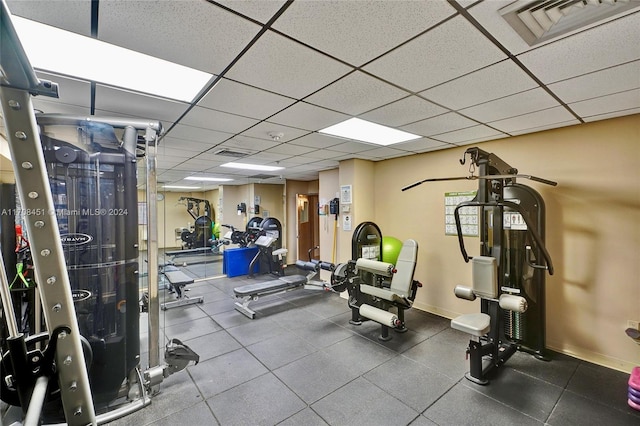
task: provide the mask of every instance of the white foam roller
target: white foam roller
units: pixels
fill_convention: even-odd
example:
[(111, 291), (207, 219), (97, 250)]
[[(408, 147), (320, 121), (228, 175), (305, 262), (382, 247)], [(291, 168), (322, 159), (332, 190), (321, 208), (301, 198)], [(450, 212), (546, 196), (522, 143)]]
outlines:
[(527, 310), (528, 306), (526, 299), (522, 297), (508, 294), (502, 294), (499, 299), (499, 304), (502, 309), (509, 310), (517, 312), (524, 312)]
[(454, 289), (454, 294), (459, 298), (461, 298), (472, 301), (476, 299), (476, 295), (474, 294), (472, 289), (468, 287), (460, 285), (457, 285)]
[(356, 261), (356, 266), (358, 270), (362, 270), (373, 273), (378, 275), (391, 276), (392, 272), (394, 268), (394, 265), (390, 263), (367, 259), (361, 258)]
[(369, 305), (364, 304), (360, 306), (359, 312), (361, 316), (365, 317), (384, 325), (392, 327), (396, 327), (396, 323), (398, 319), (397, 315), (390, 312), (379, 309)]

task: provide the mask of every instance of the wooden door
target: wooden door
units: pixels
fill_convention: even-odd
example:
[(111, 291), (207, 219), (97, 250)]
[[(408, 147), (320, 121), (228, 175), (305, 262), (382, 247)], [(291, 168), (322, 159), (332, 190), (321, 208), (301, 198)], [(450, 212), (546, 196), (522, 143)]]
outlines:
[[(299, 194), (297, 197), (297, 218), (298, 240), (298, 259), (309, 261), (309, 250), (318, 245), (319, 236), (318, 202), (318, 195)], [(314, 250), (311, 254), (313, 258), (318, 258), (319, 252)]]

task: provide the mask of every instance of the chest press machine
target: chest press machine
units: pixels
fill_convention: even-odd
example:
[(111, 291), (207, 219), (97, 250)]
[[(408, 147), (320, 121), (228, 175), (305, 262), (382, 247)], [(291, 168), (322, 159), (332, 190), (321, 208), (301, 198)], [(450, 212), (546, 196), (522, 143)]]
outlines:
[[(549, 360), (545, 355), (545, 272), (554, 273), (553, 265), (544, 243), (545, 225), (545, 204), (539, 193), (528, 186), (516, 183), (516, 178), (524, 178), (555, 187), (556, 182), (529, 175), (522, 175), (514, 168), (495, 155), (476, 148), (469, 148), (459, 163), (464, 164), (468, 154), (471, 161), (470, 171), (478, 170), (479, 176), (427, 179), (405, 187), (403, 191), (428, 181), (463, 180), (478, 180), (478, 190), (474, 199), (457, 205), (454, 214), (460, 249), (465, 262), (472, 262), (472, 287), (456, 286), (453, 293), (458, 297), (469, 300), (481, 299), (481, 312), (461, 315), (451, 320), (451, 327), (471, 335), (467, 352), (470, 362), (470, 370), (465, 376), (468, 380), (481, 385), (488, 384), (488, 375), (493, 369), (503, 365), (517, 350), (529, 353), (542, 360)], [(475, 206), (479, 211), (480, 256), (470, 257), (465, 248), (459, 210)]]

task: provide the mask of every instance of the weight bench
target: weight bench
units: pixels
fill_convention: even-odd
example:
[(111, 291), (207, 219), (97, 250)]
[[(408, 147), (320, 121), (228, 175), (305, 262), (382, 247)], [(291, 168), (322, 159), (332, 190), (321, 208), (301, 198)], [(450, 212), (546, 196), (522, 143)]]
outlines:
[[(201, 296), (190, 298), (186, 295), (186, 291), (185, 286), (194, 282), (194, 279), (188, 276), (176, 267), (171, 265), (164, 266), (164, 267), (162, 272), (171, 285), (172, 289), (176, 292), (177, 299), (173, 301), (164, 303), (160, 306), (162, 310), (165, 310), (181, 306), (189, 305), (204, 302), (204, 298)], [(182, 293), (184, 289), (185, 294)]]
[[(381, 324), (381, 334), (378, 339), (385, 341), (390, 339), (388, 331), (390, 327), (399, 332), (407, 332), (404, 319), (404, 311), (412, 306), (417, 290), (422, 284), (417, 281), (413, 280), (417, 259), (418, 245), (414, 239), (409, 239), (404, 242), (395, 265), (384, 262), (361, 258), (356, 261), (356, 271), (367, 271), (379, 276), (391, 277), (391, 285), (387, 288), (364, 284), (360, 284), (360, 292), (371, 296), (373, 305), (362, 303), (359, 308), (359, 316), (373, 320)], [(393, 307), (397, 308), (397, 314), (388, 311)]]
[[(506, 293), (500, 294), (498, 286), (498, 271), (496, 258), (487, 256), (476, 256), (471, 258), (472, 268), (472, 288), (459, 285), (455, 287), (454, 293), (457, 297), (474, 301), (478, 296), (486, 302), (487, 312), (464, 314), (451, 320), (451, 327), (471, 335), (467, 353), (470, 363), (470, 370), (464, 375), (467, 379), (475, 383), (483, 385), (488, 384), (487, 375), (491, 370), (505, 363), (517, 349), (517, 344), (508, 342), (501, 337), (502, 319), (506, 310), (524, 313), (529, 305), (524, 297)], [(489, 361), (487, 365), (483, 365), (483, 360)]]
[(284, 276), (274, 280), (250, 284), (234, 288), (234, 295), (243, 301), (235, 303), (235, 309), (244, 315), (251, 319), (255, 319), (255, 311), (249, 308), (249, 304), (253, 301), (257, 301), (262, 296), (283, 293), (301, 288), (313, 290), (325, 290), (329, 291), (330, 289), (325, 283), (316, 279), (320, 269), (332, 270), (333, 264), (325, 262), (306, 262), (298, 260), (296, 263), (296, 267), (310, 272), (306, 275), (300, 275)]

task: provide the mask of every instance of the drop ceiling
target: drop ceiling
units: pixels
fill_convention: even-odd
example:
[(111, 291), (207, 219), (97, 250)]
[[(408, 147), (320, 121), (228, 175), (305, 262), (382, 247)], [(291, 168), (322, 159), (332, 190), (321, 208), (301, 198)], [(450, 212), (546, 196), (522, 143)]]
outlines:
[[(34, 98), (34, 107), (48, 113), (134, 117), (161, 121), (165, 129), (158, 151), (158, 180), (168, 185), (184, 185), (186, 176), (199, 175), (233, 178), (232, 185), (253, 182), (281, 183), (283, 179), (314, 180), (320, 171), (336, 168), (341, 160), (356, 158), (377, 161), (625, 115), (640, 113), (640, 5), (602, 21), (531, 46), (525, 42), (501, 16), (500, 9), (514, 5), (514, 1), (313, 0), (127, 1), (99, 0), (92, 16), (91, 0), (41, 1), (7, 1), (11, 13), (85, 35), (97, 34), (98, 39), (213, 74), (214, 78), (191, 103), (178, 102), (55, 74), (57, 70), (37, 70), (39, 76), (60, 84), (60, 99)], [(317, 131), (353, 116), (418, 134), (420, 139), (384, 147), (326, 136)], [(285, 167), (271, 177), (255, 178), (256, 172), (219, 168), (228, 160)], [(243, 158), (225, 156), (223, 150), (245, 153)]]

